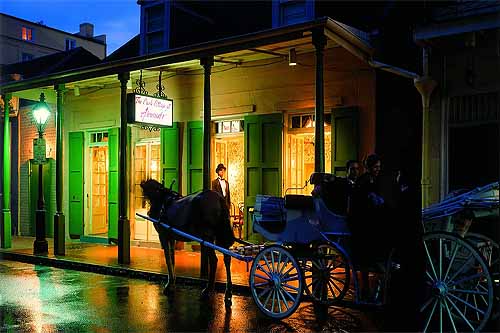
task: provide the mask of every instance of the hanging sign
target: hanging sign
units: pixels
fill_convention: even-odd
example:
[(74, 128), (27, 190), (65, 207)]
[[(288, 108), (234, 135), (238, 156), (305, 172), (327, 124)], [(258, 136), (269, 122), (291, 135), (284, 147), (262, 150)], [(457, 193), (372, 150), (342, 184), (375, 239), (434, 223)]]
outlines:
[(128, 114), (128, 122), (143, 125), (149, 125), (159, 127), (172, 127), (173, 123), (173, 100), (169, 99), (149, 96), (135, 93), (127, 94)]

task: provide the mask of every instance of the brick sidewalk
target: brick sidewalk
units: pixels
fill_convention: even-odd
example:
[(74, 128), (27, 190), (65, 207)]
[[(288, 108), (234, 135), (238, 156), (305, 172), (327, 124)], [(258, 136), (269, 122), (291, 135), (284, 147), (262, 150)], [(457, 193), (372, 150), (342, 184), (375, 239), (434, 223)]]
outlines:
[[(55, 256), (53, 250), (53, 240), (48, 237), (49, 251), (48, 256), (33, 256), (33, 237), (13, 237), (12, 248), (8, 249), (0, 249), (0, 259), (12, 260), (56, 267), (94, 272), (98, 273), (148, 279), (156, 281), (166, 279), (167, 270), (162, 249), (135, 246), (131, 246), (130, 250), (131, 264), (118, 264), (118, 247), (113, 245), (94, 243), (86, 243), (69, 239), (66, 244), (66, 256)], [(199, 278), (200, 256), (199, 252), (184, 250), (178, 250), (175, 255), (176, 271), (178, 282), (183, 283), (193, 283), (198, 284), (202, 282)], [(248, 291), (249, 274), (247, 270), (247, 263), (233, 259), (231, 263), (232, 280), (235, 290)], [(218, 289), (223, 287), (226, 277), (222, 254), (217, 252), (218, 262), (216, 277)]]

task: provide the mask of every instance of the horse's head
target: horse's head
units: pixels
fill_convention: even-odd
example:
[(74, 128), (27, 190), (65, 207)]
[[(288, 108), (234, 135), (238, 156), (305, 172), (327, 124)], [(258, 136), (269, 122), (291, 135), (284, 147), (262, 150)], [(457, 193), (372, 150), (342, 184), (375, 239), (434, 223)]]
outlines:
[(172, 200), (176, 200), (179, 196), (179, 194), (171, 190), (166, 188), (159, 182), (153, 179), (147, 179), (149, 180), (142, 181), (140, 185), (142, 189), (144, 197), (148, 200), (150, 204), (150, 208), (148, 212), (148, 215), (153, 218), (158, 219), (160, 215), (162, 209), (165, 204), (168, 205)]

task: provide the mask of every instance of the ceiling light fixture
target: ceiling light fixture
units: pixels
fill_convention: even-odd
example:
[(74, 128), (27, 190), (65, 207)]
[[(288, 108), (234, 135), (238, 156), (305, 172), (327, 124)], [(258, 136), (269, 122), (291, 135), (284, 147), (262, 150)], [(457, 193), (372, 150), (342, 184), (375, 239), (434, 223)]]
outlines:
[(296, 53), (295, 48), (291, 48), (290, 50), (289, 48), (289, 56), (288, 58), (289, 62), (289, 66), (296, 66), (297, 64)]

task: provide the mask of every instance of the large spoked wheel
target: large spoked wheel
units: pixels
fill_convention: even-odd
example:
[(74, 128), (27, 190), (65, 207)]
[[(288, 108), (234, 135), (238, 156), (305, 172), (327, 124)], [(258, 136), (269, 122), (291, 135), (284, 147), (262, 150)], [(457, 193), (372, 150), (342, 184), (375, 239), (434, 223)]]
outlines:
[(483, 255), (484, 259), (490, 268), (490, 272), (494, 275), (495, 281), (497, 280), (500, 273), (500, 249), (499, 244), (492, 239), (488, 237), (481, 234), (475, 233), (468, 233), (465, 235), (465, 239), (475, 245), (479, 252)]
[(464, 238), (476, 246), (479, 252), (483, 255), (484, 259), (488, 265), (492, 276), (495, 290), (493, 311), (492, 318), (496, 319), (496, 318), (500, 317), (500, 248), (499, 244), (492, 239), (488, 237), (481, 234), (475, 233), (467, 233)]
[(421, 308), (424, 319), (424, 332), (430, 331), (435, 332), (452, 331), (456, 332), (473, 331), (480, 331), (488, 320), (491, 314), (493, 303), (493, 283), (488, 267), (480, 253), (469, 243), (463, 239), (452, 234), (443, 232), (424, 234), (424, 246), (426, 258), (426, 280), (428, 288), (426, 300)]
[(302, 278), (302, 273), (297, 262), (291, 254), (284, 248), (280, 246), (272, 246), (264, 249), (256, 256), (253, 262), (250, 273), (250, 287), (252, 296), (260, 311), (269, 317), (277, 319), (283, 319), (293, 314), (299, 305), (303, 289)]
[(330, 305), (342, 299), (348, 291), (350, 282), (350, 267), (346, 256), (342, 251), (332, 244), (319, 245), (316, 252), (312, 257), (301, 260), (301, 264), (304, 274), (304, 289), (307, 294), (312, 297), (315, 302)]

